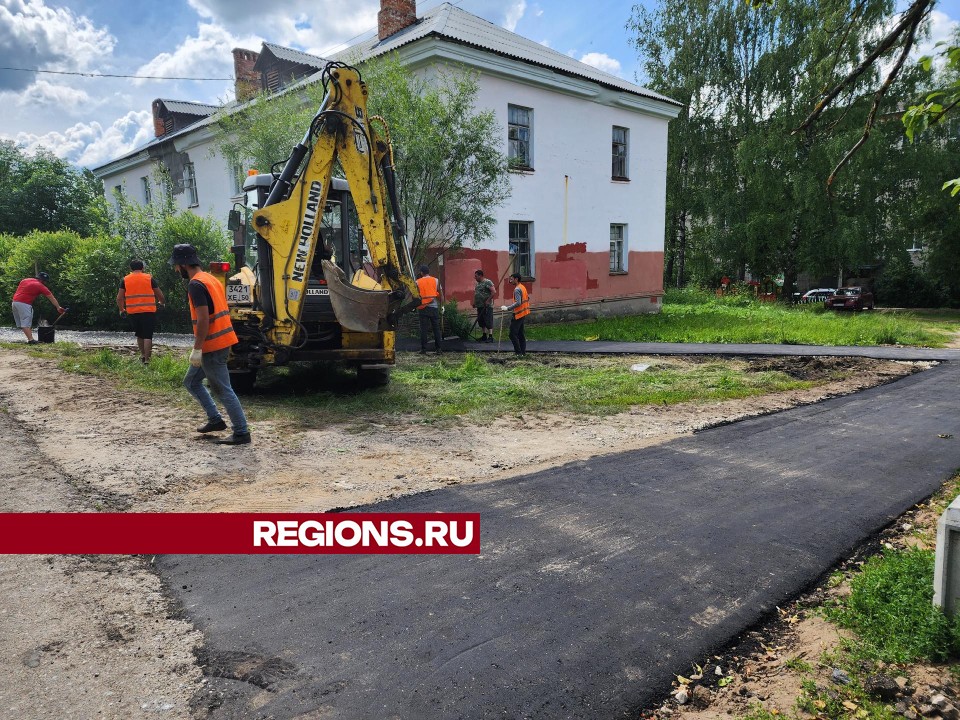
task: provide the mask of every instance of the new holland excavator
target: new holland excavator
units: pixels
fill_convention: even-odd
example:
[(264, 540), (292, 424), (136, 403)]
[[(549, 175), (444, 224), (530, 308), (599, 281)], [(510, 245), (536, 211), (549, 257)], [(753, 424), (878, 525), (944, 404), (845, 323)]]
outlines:
[[(395, 329), (399, 316), (420, 303), (398, 202), (389, 134), (385, 120), (367, 117), (367, 88), (358, 70), (342, 63), (329, 63), (322, 73), (325, 96), (305, 135), (277, 174), (250, 174), (244, 183), (245, 213), (231, 212), (230, 226), (234, 231), (234, 272), (227, 263), (212, 264), (212, 270), (225, 284), (233, 325), (240, 341), (232, 349), (229, 365), (235, 388), (250, 390), (260, 368), (300, 361), (336, 361), (356, 369), (364, 384), (383, 384), (395, 359)], [(383, 126), (384, 135), (377, 134), (370, 122)], [(338, 167), (345, 177), (334, 177)]]

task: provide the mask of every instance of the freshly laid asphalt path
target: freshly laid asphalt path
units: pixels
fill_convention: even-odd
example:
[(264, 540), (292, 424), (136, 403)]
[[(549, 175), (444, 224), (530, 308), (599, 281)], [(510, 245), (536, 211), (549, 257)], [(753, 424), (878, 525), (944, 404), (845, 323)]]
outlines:
[[(950, 362), (899, 381), (852, 395), (708, 430), (661, 445), (491, 483), (455, 487), (377, 504), (364, 509), (381, 512), (463, 511), (481, 513), (480, 556), (167, 556), (156, 559), (162, 579), (206, 637), (201, 657), (209, 677), (215, 718), (398, 718), (420, 720), (463, 718), (630, 718), (668, 689), (674, 673), (682, 673), (804, 588), (870, 536), (933, 491), (960, 466), (960, 363)], [(664, 352), (632, 347), (608, 352)]]
[[(960, 360), (960, 349), (943, 349), (890, 346), (871, 347), (756, 344), (616, 342), (552, 341), (528, 341), (527, 352), (532, 353), (677, 355), (764, 356), (839, 356), (902, 360)], [(67, 330), (57, 328), (56, 341), (73, 342), (86, 346), (111, 345), (135, 345), (132, 332), (84, 331)], [(444, 344), (450, 350), (512, 355), (512, 345), (505, 337), (500, 344), (464, 342), (456, 338), (446, 338)], [(192, 345), (192, 336), (184, 334), (157, 333), (154, 338), (154, 345), (188, 348)], [(20, 331), (12, 328), (0, 328), (0, 342), (23, 342), (24, 336)], [(419, 350), (419, 341), (415, 338), (397, 337), (397, 349), (413, 351)]]

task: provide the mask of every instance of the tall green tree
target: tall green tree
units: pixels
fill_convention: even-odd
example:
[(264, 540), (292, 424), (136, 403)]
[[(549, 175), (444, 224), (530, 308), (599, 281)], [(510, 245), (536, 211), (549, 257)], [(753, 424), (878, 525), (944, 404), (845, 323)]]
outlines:
[[(924, 190), (922, 164), (944, 150), (933, 144), (916, 152), (904, 147), (896, 119), (898, 106), (914, 93), (922, 79), (916, 69), (902, 69), (879, 100), (873, 91), (881, 76), (876, 67), (866, 67), (820, 115), (820, 122), (803, 124), (812, 106), (873, 48), (895, 15), (890, 0), (773, 0), (754, 9), (742, 0), (661, 0), (651, 11), (636, 6), (631, 24), (651, 87), (687, 103), (687, 112), (671, 125), (668, 173), (668, 221), (666, 281), (683, 284), (685, 264), (697, 281), (712, 283), (722, 274), (741, 277), (748, 268), (753, 276), (783, 276), (785, 292), (790, 293), (800, 272), (836, 277), (905, 251), (918, 231), (909, 198)], [(823, 183), (849, 149), (857, 144), (868, 123), (878, 142), (845, 160), (849, 171), (838, 176), (828, 197)]]
[[(474, 105), (478, 89), (476, 78), (463, 70), (438, 71), (427, 75), (414, 75), (393, 56), (364, 62), (360, 68), (369, 88), (368, 111), (371, 116), (378, 115), (385, 118), (394, 147), (395, 168), (400, 192), (400, 212), (406, 220), (412, 256), (418, 260), (466, 245), (475, 245), (493, 239), (495, 224), (494, 210), (508, 197), (510, 187), (507, 161), (501, 150), (503, 134), (492, 111), (478, 110)], [(317, 82), (276, 96), (262, 95), (241, 111), (222, 115), (218, 124), (218, 146), (222, 154), (239, 168), (252, 162), (263, 172), (284, 161), (295, 143), (301, 139), (323, 97), (323, 87)]]
[(711, 26), (716, 6), (709, 0), (690, 0), (682, 13), (677, 3), (661, 3), (651, 10), (642, 5), (635, 5), (626, 28), (633, 33), (633, 43), (645, 61), (644, 68), (652, 89), (667, 95), (684, 104), (677, 118), (671, 122), (668, 147), (667, 204), (667, 232), (665, 244), (665, 282), (681, 288), (687, 280), (688, 243), (691, 235), (698, 231), (698, 219), (704, 218), (707, 189), (701, 182), (710, 165), (710, 148), (715, 142), (716, 97), (703, 90), (710, 87), (716, 52), (717, 35)]
[(107, 212), (101, 183), (89, 170), (76, 168), (48, 151), (41, 149), (30, 155), (11, 141), (0, 141), (0, 178), (6, 194), (4, 203), (0, 203), (0, 232), (23, 236), (33, 231), (71, 231), (84, 235), (96, 234), (106, 228)]

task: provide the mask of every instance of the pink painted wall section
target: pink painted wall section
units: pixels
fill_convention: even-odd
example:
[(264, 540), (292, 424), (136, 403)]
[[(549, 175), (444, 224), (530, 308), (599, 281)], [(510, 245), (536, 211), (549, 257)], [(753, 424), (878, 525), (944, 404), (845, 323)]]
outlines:
[[(663, 253), (658, 251), (629, 252), (626, 274), (611, 275), (609, 271), (609, 255), (605, 252), (587, 252), (583, 242), (563, 246), (556, 252), (536, 254), (536, 280), (528, 284), (532, 306), (572, 303), (595, 299), (662, 295)], [(512, 300), (512, 290), (506, 278), (513, 270), (510, 254), (504, 251), (466, 249), (457, 258), (449, 258), (445, 261), (442, 279), (447, 299), (455, 299), (464, 307), (469, 307), (473, 294), (475, 270), (482, 269), (487, 277), (495, 282), (498, 300)]]
[[(491, 250), (467, 250), (455, 259), (447, 258), (443, 268), (442, 281), (446, 299), (456, 299), (461, 306), (469, 307), (472, 302), (475, 284), (474, 273), (479, 269), (496, 284), (501, 280), (500, 274), (510, 267), (510, 253)], [(500, 285), (507, 285), (504, 277)]]

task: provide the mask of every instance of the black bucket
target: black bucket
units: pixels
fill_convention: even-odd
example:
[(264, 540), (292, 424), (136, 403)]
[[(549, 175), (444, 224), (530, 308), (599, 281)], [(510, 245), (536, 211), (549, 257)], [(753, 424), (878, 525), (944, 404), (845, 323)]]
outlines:
[(52, 326), (41, 326), (37, 328), (37, 338), (39, 343), (55, 343), (55, 328)]

